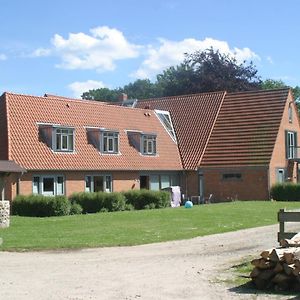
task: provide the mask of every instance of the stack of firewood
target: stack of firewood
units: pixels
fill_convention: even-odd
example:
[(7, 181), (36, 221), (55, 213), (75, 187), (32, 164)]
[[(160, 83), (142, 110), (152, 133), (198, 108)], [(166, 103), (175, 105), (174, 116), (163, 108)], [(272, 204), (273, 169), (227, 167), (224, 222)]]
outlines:
[(298, 234), (290, 240), (282, 240), (280, 243), (282, 247), (263, 251), (260, 258), (252, 260), (251, 263), (254, 267), (250, 275), (253, 282), (258, 289), (263, 289), (288, 290), (300, 291), (300, 234)]

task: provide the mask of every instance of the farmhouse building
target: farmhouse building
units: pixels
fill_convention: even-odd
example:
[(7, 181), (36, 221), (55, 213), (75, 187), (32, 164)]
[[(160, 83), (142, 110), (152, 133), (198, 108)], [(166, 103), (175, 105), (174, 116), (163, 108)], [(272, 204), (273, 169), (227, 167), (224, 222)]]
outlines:
[(103, 102), (73, 99), (46, 94), (42, 97), (5, 93), (0, 98), (0, 161), (12, 161), (20, 166), (27, 173), (13, 173), (5, 177), (5, 199), (11, 200), (18, 194), (69, 195), (75, 192), (118, 191), (143, 188), (156, 190), (179, 184), (186, 197), (201, 200), (212, 194), (214, 201), (269, 199), (270, 188), (275, 182), (298, 181), (298, 138), (300, 130), (297, 109), (291, 93), (287, 88), (278, 90), (235, 93), (219, 92), (132, 101), (127, 101), (127, 105), (136, 107), (125, 107), (121, 105), (110, 105)]
[(6, 178), (5, 198), (11, 200), (18, 194), (69, 195), (75, 192), (118, 191), (143, 188), (158, 189), (174, 185), (179, 185), (180, 175), (183, 170), (176, 141), (165, 128), (154, 111), (112, 106), (102, 102), (78, 100), (48, 95), (41, 97), (3, 93), (0, 102), (1, 121), (0, 140), (0, 160), (12, 160), (28, 171), (21, 177), (11, 176)]
[(270, 199), (270, 187), (277, 182), (291, 181), (296, 183), (299, 177), (298, 172), (298, 139), (300, 131), (298, 112), (290, 90), (286, 89), (277, 90), (257, 91), (234, 93), (212, 93), (161, 98), (139, 101), (137, 106), (170, 111), (176, 133), (178, 137), (178, 144), (186, 177), (183, 183), (187, 194), (191, 196), (198, 195), (202, 198), (207, 198), (211, 193), (216, 201)]

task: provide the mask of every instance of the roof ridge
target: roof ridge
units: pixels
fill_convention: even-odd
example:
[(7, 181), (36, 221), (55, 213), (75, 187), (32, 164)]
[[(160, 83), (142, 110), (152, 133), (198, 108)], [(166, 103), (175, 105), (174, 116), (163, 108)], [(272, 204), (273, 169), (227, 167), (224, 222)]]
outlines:
[(261, 93), (267, 93), (283, 91), (288, 91), (291, 89), (288, 87), (284, 88), (281, 88), (267, 89), (252, 90), (246, 91), (232, 92), (228, 92), (227, 94), (228, 96), (240, 94)]
[(226, 96), (227, 92), (225, 91), (217, 112), (213, 123), (211, 127), (210, 132), (208, 136), (207, 140), (202, 153), (200, 158), (197, 164), (197, 169), (201, 163), (202, 160), (207, 148), (212, 135), (212, 133), (215, 127), (217, 121), (219, 117), (220, 112), (224, 102), (224, 100)]
[(80, 99), (70, 98), (62, 96), (57, 96), (51, 95), (44, 97), (46, 96), (39, 96), (33, 95), (23, 94), (8, 92), (4, 92), (3, 95), (14, 96), (26, 97), (33, 98), (37, 98), (43, 100), (53, 100), (64, 101), (66, 102), (71, 101), (77, 103), (88, 103), (94, 105), (100, 105), (104, 107), (114, 107), (114, 109), (133, 109), (137, 111), (154, 111), (153, 109), (137, 108), (128, 107), (113, 105), (108, 105), (111, 103), (107, 102), (94, 100)]
[(166, 96), (162, 97), (146, 98), (142, 99), (138, 99), (139, 102), (146, 102), (150, 100), (152, 101), (159, 100), (166, 100), (172, 98), (192, 97), (195, 96), (205, 95), (222, 94), (226, 93), (226, 91), (225, 91), (216, 91), (212, 92), (208, 92), (196, 93), (191, 94), (175, 95)]

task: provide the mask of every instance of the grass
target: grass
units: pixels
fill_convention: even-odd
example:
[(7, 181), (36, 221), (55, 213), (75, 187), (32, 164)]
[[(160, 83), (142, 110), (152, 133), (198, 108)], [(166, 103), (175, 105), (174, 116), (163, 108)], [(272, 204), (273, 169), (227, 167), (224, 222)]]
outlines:
[(195, 206), (191, 209), (179, 208), (174, 209), (170, 208), (155, 210), (131, 211), (59, 217), (37, 218), (12, 216), (10, 228), (0, 230), (0, 236), (4, 240), (0, 250), (13, 251), (56, 249), (74, 249), (78, 248), (135, 245), (183, 239), (230, 231), (273, 224), (277, 223), (277, 213), (280, 208), (293, 209), (300, 208), (300, 202), (278, 202), (251, 201), (247, 202), (235, 202)]

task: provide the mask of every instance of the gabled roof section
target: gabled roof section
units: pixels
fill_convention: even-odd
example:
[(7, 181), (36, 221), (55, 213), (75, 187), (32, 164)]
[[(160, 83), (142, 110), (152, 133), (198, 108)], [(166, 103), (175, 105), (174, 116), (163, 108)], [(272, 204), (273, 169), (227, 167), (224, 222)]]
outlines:
[(143, 100), (138, 100), (137, 107), (143, 108), (147, 107), (151, 109), (165, 110), (170, 112), (177, 138), (179, 150), (181, 155), (183, 167), (189, 170), (193, 170), (197, 169), (198, 163), (203, 154), (209, 137), (225, 94), (225, 92), (215, 92), (211, 93), (206, 93), (158, 98)]
[(235, 93), (228, 93), (225, 97), (202, 160), (199, 167), (220, 167), (254, 165), (268, 165), (270, 162), (277, 135), (282, 118), (289, 91), (288, 89), (279, 89), (277, 90), (271, 90), (247, 92)]
[(23, 173), (27, 171), (19, 165), (14, 162), (15, 161), (7, 160), (0, 160), (0, 173)]
[[(181, 170), (182, 166), (177, 146), (165, 130), (153, 111), (113, 106), (98, 101), (78, 100), (55, 96), (42, 97), (4, 93), (9, 121), (9, 142), (10, 148), (9, 159), (21, 165), (28, 170), (99, 170), (153, 170)], [(50, 137), (52, 128), (59, 125), (62, 127), (73, 128), (75, 137), (74, 144), (75, 151), (70, 153), (55, 153), (48, 144), (43, 141), (40, 135), (40, 127), (44, 127), (45, 133), (50, 127)], [(101, 154), (88, 139), (88, 128), (94, 128), (96, 132), (104, 128), (119, 132), (119, 154)], [(141, 132), (153, 132), (157, 134), (157, 156), (144, 156), (130, 144), (128, 133), (129, 130)]]

